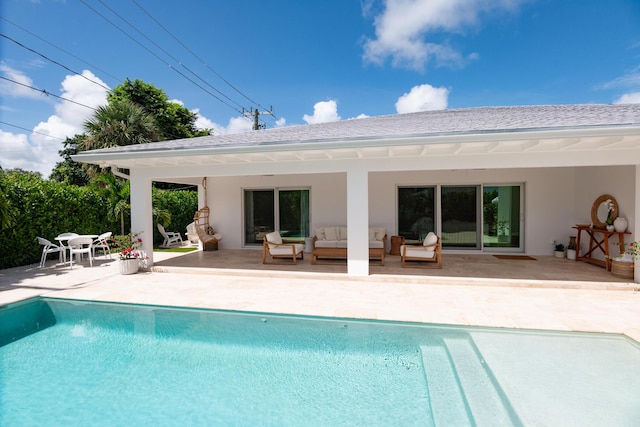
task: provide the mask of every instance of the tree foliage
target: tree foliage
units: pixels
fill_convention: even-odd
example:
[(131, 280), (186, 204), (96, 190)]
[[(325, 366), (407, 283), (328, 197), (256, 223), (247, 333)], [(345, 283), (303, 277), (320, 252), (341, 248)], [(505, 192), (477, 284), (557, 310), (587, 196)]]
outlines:
[(207, 135), (211, 132), (207, 130), (198, 130), (195, 125), (197, 118), (197, 114), (191, 112), (183, 106), (175, 102), (171, 102), (163, 91), (150, 84), (137, 79), (133, 81), (126, 79), (123, 83), (115, 88), (106, 96), (109, 103), (125, 100), (130, 101), (138, 105), (155, 118), (160, 132), (160, 140), (187, 138)]
[(87, 135), (80, 143), (78, 148), (80, 151), (130, 145), (149, 143), (160, 139), (160, 133), (154, 117), (146, 112), (142, 107), (128, 100), (114, 100), (103, 106), (99, 106), (93, 117), (86, 121), (84, 125)]
[[(153, 142), (170, 139), (188, 138), (209, 135), (211, 130), (198, 130), (195, 125), (197, 115), (178, 103), (170, 101), (164, 91), (150, 84), (137, 79), (133, 81), (128, 79), (107, 94), (107, 105), (99, 107), (92, 117), (85, 122), (85, 133), (67, 139), (63, 142), (64, 148), (58, 153), (65, 159), (57, 164), (50, 177), (54, 181), (77, 185), (87, 185), (89, 179), (99, 173), (100, 169), (94, 166), (74, 162), (70, 157), (80, 151)], [(166, 188), (171, 188), (174, 184), (169, 184)]]
[[(52, 240), (59, 234), (65, 232), (76, 232), (82, 234), (100, 234), (109, 230), (116, 235), (121, 226), (120, 217), (109, 213), (113, 201), (108, 198), (101, 189), (92, 185), (82, 187), (58, 182), (45, 180), (37, 173), (15, 170), (3, 172), (0, 168), (0, 188), (5, 196), (4, 203), (10, 207), (12, 222), (6, 227), (0, 229), (0, 269), (38, 263), (43, 248), (37, 243), (36, 236)], [(193, 221), (193, 215), (197, 208), (197, 192), (154, 190), (153, 199), (154, 209), (158, 220), (166, 220), (166, 210), (170, 217), (172, 230), (184, 232), (187, 224)], [(130, 230), (129, 210), (125, 210), (124, 215), (125, 230)], [(158, 243), (162, 241), (162, 237), (154, 229), (154, 242)], [(4, 202), (0, 201), (0, 220), (4, 214), (1, 207)]]
[(71, 159), (71, 155), (77, 154), (78, 150), (78, 145), (82, 143), (87, 136), (84, 134), (78, 134), (71, 138), (66, 138), (63, 142), (64, 148), (57, 153), (65, 159), (61, 162), (58, 162), (54, 168), (49, 178), (54, 181), (74, 185), (82, 186), (87, 185), (90, 180), (89, 175), (82, 164), (76, 162)]

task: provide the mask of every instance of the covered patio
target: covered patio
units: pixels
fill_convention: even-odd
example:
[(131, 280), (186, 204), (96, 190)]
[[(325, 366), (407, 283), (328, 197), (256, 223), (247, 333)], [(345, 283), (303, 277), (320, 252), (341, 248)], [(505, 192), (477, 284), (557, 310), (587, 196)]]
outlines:
[[(628, 220), (627, 242), (636, 240), (636, 224), (640, 224), (640, 105), (561, 105), (553, 106), (493, 107), (435, 111), (368, 118), (303, 126), (293, 126), (232, 135), (219, 135), (90, 151), (73, 156), (74, 160), (106, 167), (131, 181), (132, 229), (150, 235), (153, 230), (151, 187), (153, 181), (177, 182), (199, 185), (199, 207), (211, 207), (210, 223), (224, 235), (223, 248), (233, 250), (249, 250), (261, 244), (260, 235), (267, 231), (290, 230), (280, 218), (279, 193), (298, 191), (307, 202), (302, 210), (305, 220), (296, 232), (299, 237), (312, 237), (318, 227), (345, 227), (348, 231), (347, 263), (333, 268), (354, 278), (378, 274), (378, 268), (368, 261), (368, 227), (385, 227), (388, 236), (401, 235), (400, 217), (409, 200), (401, 197), (408, 188), (416, 194), (428, 189), (429, 205), (423, 216), (430, 230), (443, 237), (455, 224), (464, 225), (464, 247), (442, 248), (445, 256), (463, 257), (474, 254), (482, 259), (501, 253), (529, 255), (533, 257), (550, 256), (554, 241), (567, 244), (576, 224), (589, 224), (592, 204), (601, 195), (610, 194), (617, 199), (619, 214)], [(458, 189), (472, 200), (468, 218), (457, 218), (458, 205), (450, 202)], [(510, 206), (489, 222), (486, 201), (491, 189), (499, 210), (507, 202)], [(256, 202), (255, 194), (270, 191), (269, 219), (257, 218), (266, 208)], [(463, 272), (446, 267), (438, 274), (465, 277)], [(152, 241), (143, 241), (145, 252), (152, 254)], [(534, 268), (526, 274), (542, 275), (546, 270)], [(488, 267), (487, 272), (504, 267), (498, 264)], [(392, 271), (391, 264), (380, 271)], [(273, 267), (260, 266), (265, 272)], [(158, 262), (151, 255), (150, 264)]]
[[(402, 268), (400, 256), (387, 255), (384, 267), (374, 260), (370, 262), (368, 279), (393, 283), (452, 284), (487, 286), (553, 288), (636, 290), (640, 288), (633, 280), (617, 277), (599, 266), (552, 256), (507, 256), (484, 254), (453, 254), (444, 255), (443, 269)], [(217, 251), (197, 251), (181, 254), (156, 253), (157, 260), (150, 269), (154, 272), (228, 275), (254, 277), (257, 281), (261, 277), (296, 277), (308, 279), (349, 280), (346, 261), (326, 259), (312, 265), (308, 252), (296, 265), (284, 263), (262, 265), (260, 252), (255, 250), (221, 249)]]

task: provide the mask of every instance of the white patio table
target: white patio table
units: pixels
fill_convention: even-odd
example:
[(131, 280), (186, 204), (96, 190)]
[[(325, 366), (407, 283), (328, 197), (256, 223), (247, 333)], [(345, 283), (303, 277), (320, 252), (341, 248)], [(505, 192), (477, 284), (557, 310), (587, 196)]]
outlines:
[(60, 243), (60, 246), (64, 248), (65, 254), (64, 258), (66, 263), (66, 259), (67, 251), (71, 250), (67, 243), (71, 239), (79, 237), (88, 237), (94, 239), (98, 237), (98, 235), (91, 234), (85, 235), (81, 235), (73, 233), (64, 233), (53, 238)]

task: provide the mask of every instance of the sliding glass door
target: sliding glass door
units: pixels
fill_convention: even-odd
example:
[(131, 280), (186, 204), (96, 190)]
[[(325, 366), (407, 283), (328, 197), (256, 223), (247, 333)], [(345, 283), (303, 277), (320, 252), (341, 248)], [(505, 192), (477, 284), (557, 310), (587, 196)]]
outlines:
[(521, 185), (514, 185), (512, 186), (485, 186), (483, 189), (483, 206), (484, 224), (483, 243), (485, 248), (522, 248), (520, 228), (521, 229)]
[(479, 186), (441, 186), (442, 244), (443, 248), (455, 248), (470, 249), (480, 248), (479, 215), (478, 198)]
[(448, 249), (464, 249), (479, 250), (484, 248), (493, 251), (501, 251), (512, 252), (522, 250), (523, 246), (521, 230), (522, 191), (523, 185), (476, 185), (454, 186), (433, 186), (398, 187), (398, 235), (416, 243), (422, 241), (428, 232), (433, 231), (441, 235), (443, 248)]
[(280, 232), (281, 236), (286, 239), (301, 240), (309, 236), (309, 189), (281, 189), (244, 190), (244, 245), (261, 245), (265, 234), (276, 230)]
[(398, 187), (398, 235), (403, 237), (407, 240), (412, 240), (419, 241), (423, 240), (427, 233), (435, 230), (435, 187)]

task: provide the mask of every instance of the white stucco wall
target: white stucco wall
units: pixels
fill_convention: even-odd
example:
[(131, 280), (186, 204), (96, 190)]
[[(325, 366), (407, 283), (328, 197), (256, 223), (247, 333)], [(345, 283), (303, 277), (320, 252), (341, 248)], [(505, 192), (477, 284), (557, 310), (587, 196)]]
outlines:
[[(629, 219), (629, 230), (633, 232), (635, 212), (635, 166), (617, 167), (550, 168), (538, 168), (438, 171), (378, 172), (369, 174), (369, 226), (385, 226), (389, 236), (396, 234), (396, 188), (400, 185), (433, 185), (524, 184), (524, 226), (523, 235), (525, 252), (532, 255), (551, 255), (553, 240), (567, 244), (571, 235), (575, 235), (575, 230), (570, 228), (577, 223), (589, 223), (592, 203), (601, 193), (613, 194), (620, 206), (620, 215)], [(207, 199), (211, 212), (211, 224), (225, 236), (220, 246), (230, 249), (242, 248), (242, 199), (243, 189), (277, 188), (311, 188), (311, 230), (321, 226), (347, 225), (347, 177), (345, 173), (324, 174), (293, 174), (285, 175), (209, 177), (207, 181)]]

